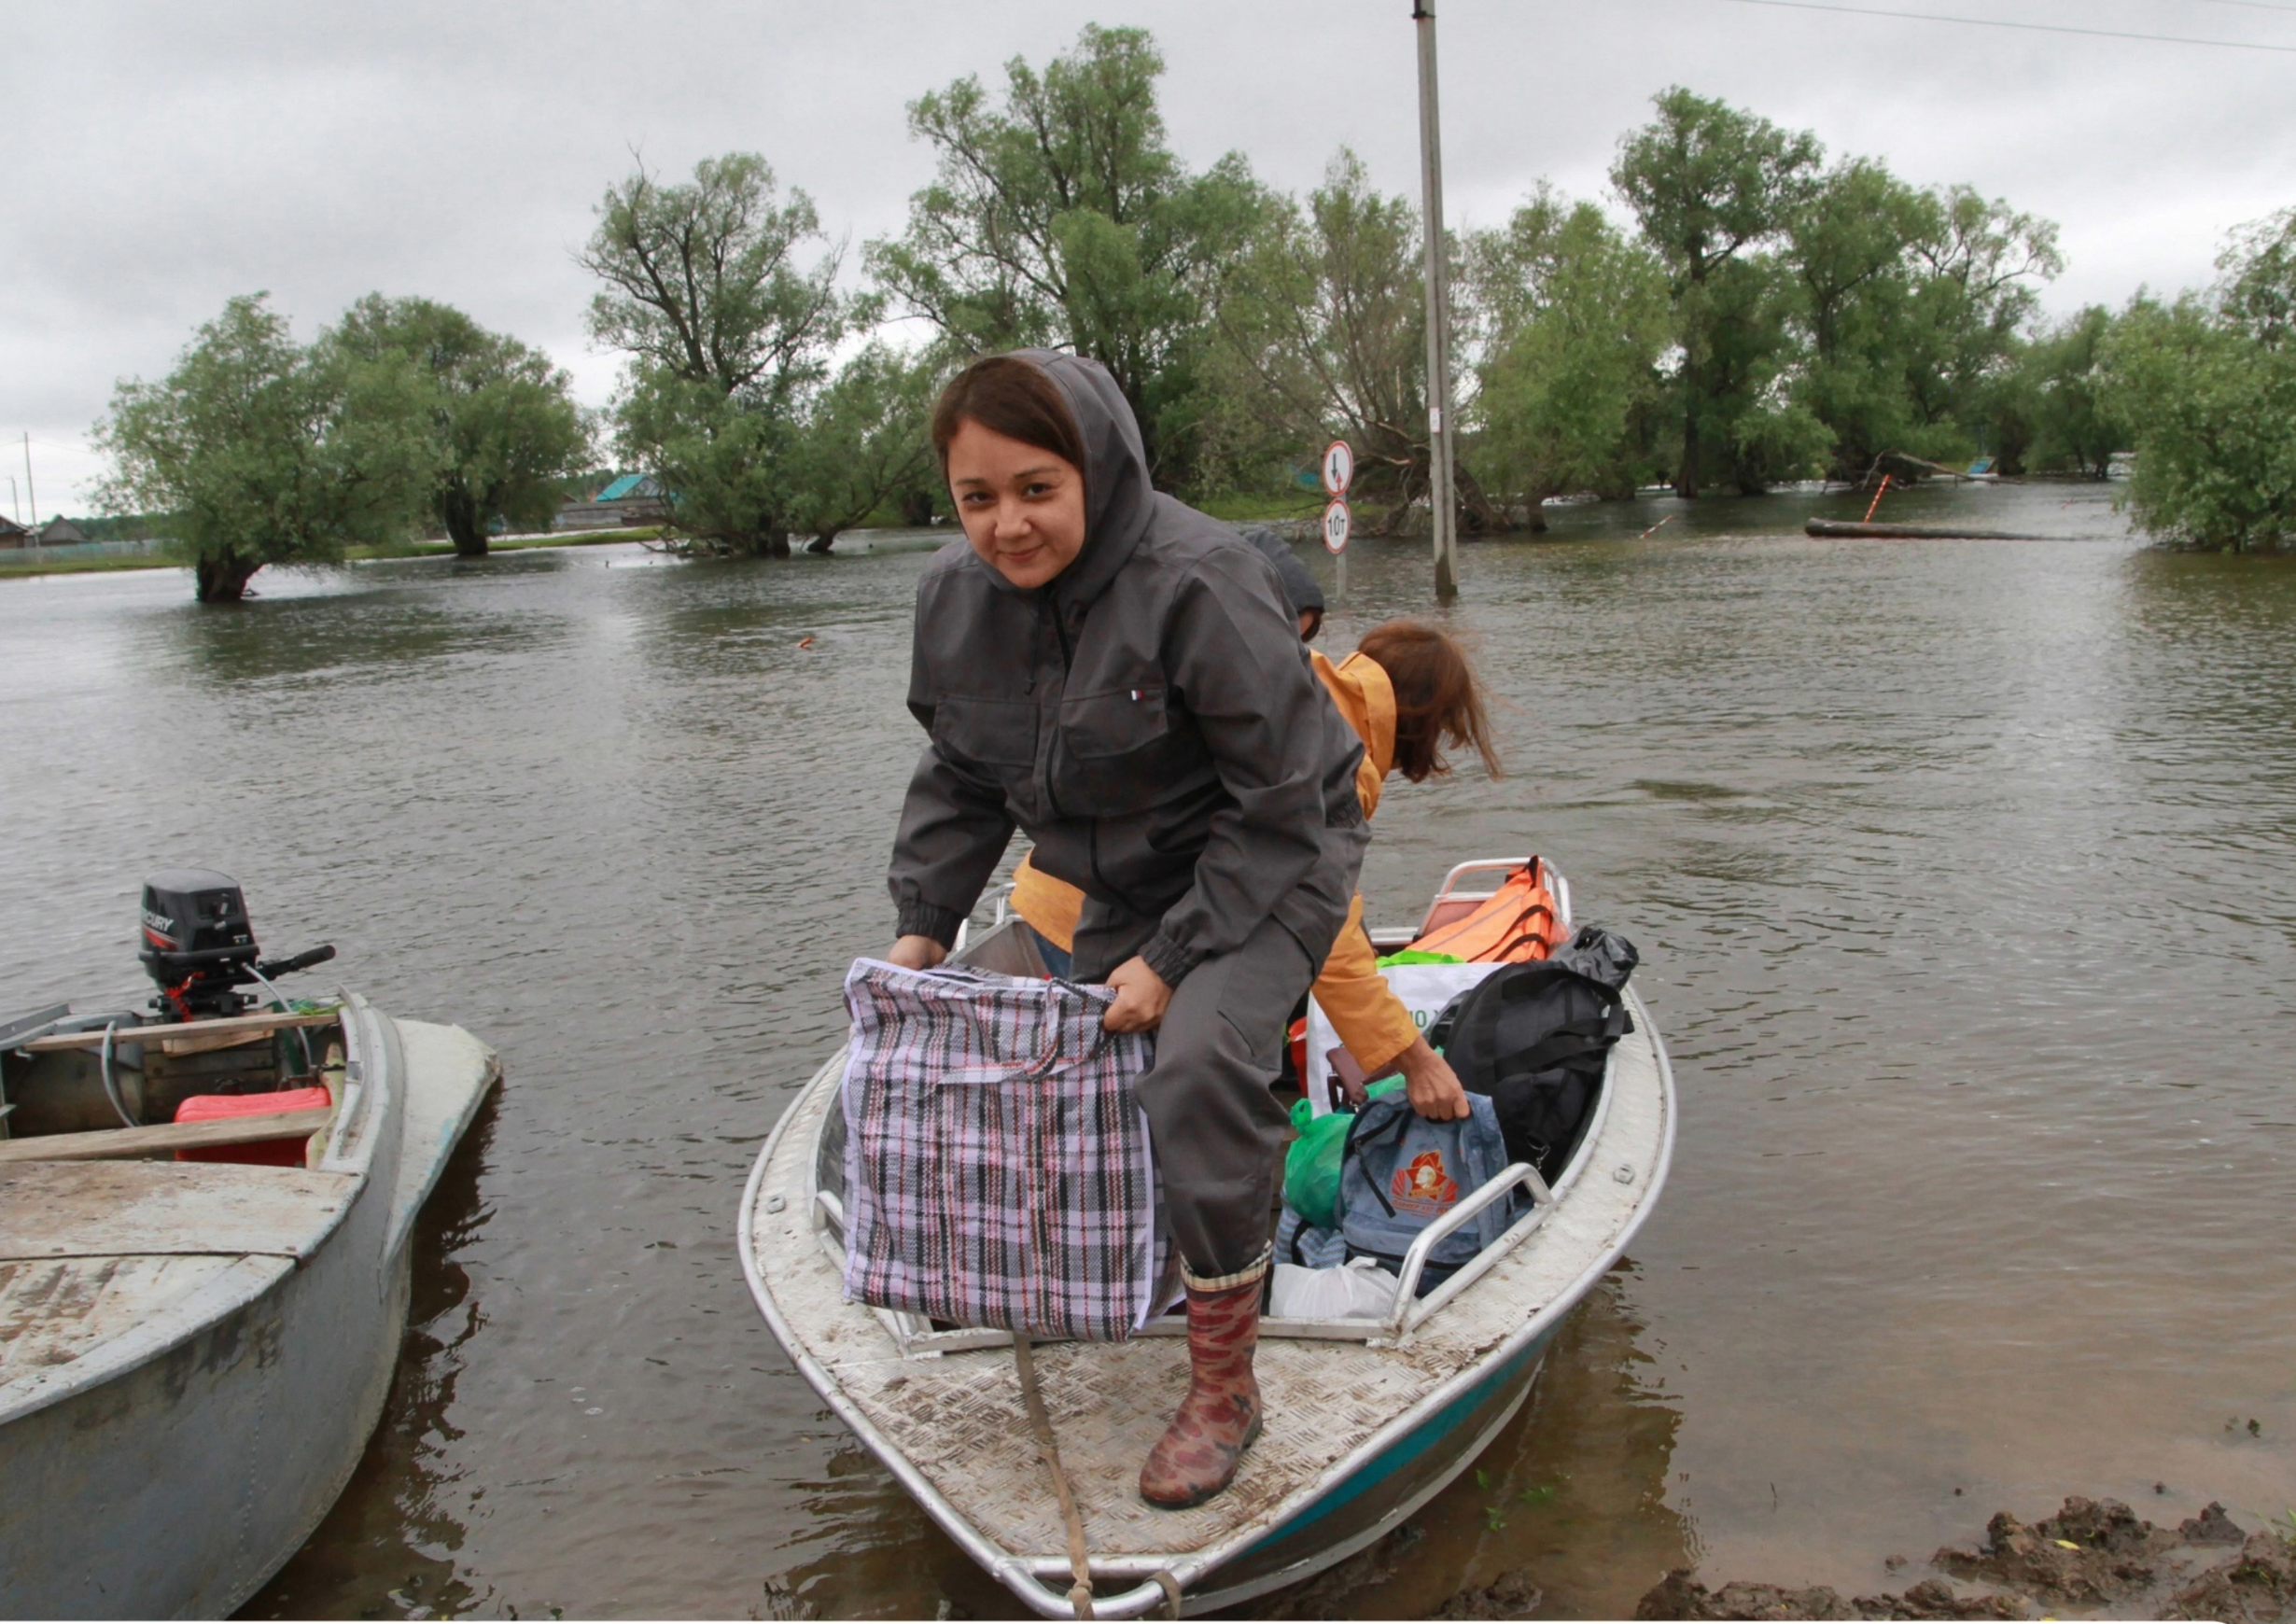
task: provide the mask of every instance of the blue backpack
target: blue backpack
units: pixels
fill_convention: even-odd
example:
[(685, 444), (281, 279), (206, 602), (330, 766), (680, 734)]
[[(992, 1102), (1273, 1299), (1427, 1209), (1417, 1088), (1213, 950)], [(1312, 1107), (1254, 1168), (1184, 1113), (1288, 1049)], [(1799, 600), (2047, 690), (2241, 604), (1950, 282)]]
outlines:
[[(1338, 1212), (1349, 1257), (1368, 1256), (1399, 1275), (1405, 1254), (1424, 1228), (1508, 1165), (1505, 1140), (1491, 1099), (1470, 1093), (1470, 1118), (1437, 1122), (1421, 1117), (1398, 1093), (1372, 1099), (1354, 1116), (1342, 1154)], [(1496, 1239), (1519, 1214), (1520, 1191), (1486, 1208), (1434, 1248), (1418, 1290), (1422, 1295)]]

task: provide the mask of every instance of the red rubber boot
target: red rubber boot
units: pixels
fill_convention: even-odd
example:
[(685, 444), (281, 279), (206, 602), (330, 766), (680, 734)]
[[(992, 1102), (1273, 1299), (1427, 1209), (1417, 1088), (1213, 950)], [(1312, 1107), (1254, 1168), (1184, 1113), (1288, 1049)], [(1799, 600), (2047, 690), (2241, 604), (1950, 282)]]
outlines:
[(1239, 1273), (1203, 1281), (1184, 1270), (1191, 1382), (1173, 1422), (1153, 1449), (1140, 1474), (1140, 1492), (1148, 1504), (1165, 1509), (1183, 1509), (1203, 1503), (1223, 1491), (1232, 1482), (1241, 1456), (1262, 1431), (1263, 1409), (1253, 1367), (1262, 1286), (1269, 1260), (1265, 1253), (1255, 1264)]

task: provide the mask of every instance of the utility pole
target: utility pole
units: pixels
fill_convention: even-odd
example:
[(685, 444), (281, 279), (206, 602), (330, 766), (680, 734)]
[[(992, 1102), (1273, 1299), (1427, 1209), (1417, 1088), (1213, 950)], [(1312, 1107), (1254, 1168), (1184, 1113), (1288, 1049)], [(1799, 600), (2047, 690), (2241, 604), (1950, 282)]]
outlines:
[(1447, 274), (1441, 192), (1441, 171), (1435, 0), (1412, 0), (1417, 33), (1423, 201), (1424, 276), (1426, 306), (1427, 388), (1431, 456), (1430, 497), (1435, 583), (1438, 601), (1448, 603), (1457, 596), (1453, 433), (1449, 369)]
[(26, 492), (33, 527), (36, 530), (38, 526), (36, 495), (33, 483), (32, 465), (29, 449), (29, 436), (27, 430), (23, 435), (23, 451), (26, 471)]

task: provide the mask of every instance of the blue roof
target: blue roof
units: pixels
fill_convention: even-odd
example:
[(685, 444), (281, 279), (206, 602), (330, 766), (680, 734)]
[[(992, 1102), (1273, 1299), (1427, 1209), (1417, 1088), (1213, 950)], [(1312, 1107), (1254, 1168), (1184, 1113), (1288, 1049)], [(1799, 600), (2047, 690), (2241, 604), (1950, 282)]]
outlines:
[(641, 474), (627, 474), (617, 478), (602, 490), (595, 499), (601, 502), (614, 500), (639, 494), (637, 487), (646, 482), (648, 476)]

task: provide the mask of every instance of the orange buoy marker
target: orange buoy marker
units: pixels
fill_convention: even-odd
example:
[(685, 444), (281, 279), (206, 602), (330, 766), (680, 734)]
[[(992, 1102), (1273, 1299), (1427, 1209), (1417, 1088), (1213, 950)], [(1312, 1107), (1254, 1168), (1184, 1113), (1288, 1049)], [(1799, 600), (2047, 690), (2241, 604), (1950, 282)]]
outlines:
[(796, 647), (802, 650), (812, 647), (815, 642), (815, 637), (809, 634), (797, 643)]
[(1885, 472), (1862, 523), (1870, 523), (1883, 497), (1890, 486), (1892, 476)]

